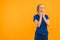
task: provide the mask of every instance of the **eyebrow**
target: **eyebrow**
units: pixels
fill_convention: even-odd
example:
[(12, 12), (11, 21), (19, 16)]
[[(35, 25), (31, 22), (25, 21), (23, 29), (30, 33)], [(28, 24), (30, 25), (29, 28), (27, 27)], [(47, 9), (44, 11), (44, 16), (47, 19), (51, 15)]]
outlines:
[(40, 7), (43, 8), (45, 7)]

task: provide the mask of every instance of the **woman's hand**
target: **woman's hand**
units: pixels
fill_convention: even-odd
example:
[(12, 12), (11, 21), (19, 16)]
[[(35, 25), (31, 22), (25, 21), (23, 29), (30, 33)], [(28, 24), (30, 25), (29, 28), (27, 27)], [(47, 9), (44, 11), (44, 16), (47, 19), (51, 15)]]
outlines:
[(45, 14), (43, 14), (43, 18), (45, 22), (49, 27), (50, 24), (49, 19), (47, 19), (45, 18)]

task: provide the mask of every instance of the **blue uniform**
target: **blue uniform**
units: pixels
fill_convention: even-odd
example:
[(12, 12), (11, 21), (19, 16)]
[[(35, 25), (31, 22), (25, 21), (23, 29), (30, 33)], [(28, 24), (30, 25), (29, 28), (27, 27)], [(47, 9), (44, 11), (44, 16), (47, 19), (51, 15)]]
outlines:
[[(42, 22), (39, 28), (38, 26), (35, 32), (35, 38), (33, 39), (38, 40), (48, 40), (48, 33), (47, 26), (43, 18), (42, 17)], [(37, 15), (34, 15), (34, 17), (33, 21), (37, 20), (38, 22), (40, 18), (39, 14), (35, 14)], [(45, 15), (45, 18), (48, 19), (49, 19), (48, 15)]]

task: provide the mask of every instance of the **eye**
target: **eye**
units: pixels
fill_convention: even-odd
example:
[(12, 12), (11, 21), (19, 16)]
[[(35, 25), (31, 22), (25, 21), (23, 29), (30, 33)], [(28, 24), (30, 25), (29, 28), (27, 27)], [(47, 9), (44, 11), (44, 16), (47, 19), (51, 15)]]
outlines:
[(39, 7), (43, 9), (45, 8), (43, 7)]

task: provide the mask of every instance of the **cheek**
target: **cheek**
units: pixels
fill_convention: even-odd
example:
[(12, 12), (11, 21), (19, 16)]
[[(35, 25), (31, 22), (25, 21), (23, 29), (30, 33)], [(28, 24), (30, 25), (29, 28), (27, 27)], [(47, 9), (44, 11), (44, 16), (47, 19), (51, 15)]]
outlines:
[(43, 10), (41, 8), (38, 10)]

